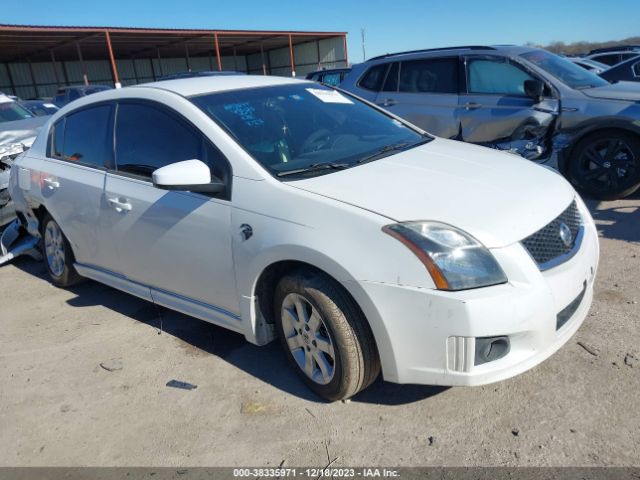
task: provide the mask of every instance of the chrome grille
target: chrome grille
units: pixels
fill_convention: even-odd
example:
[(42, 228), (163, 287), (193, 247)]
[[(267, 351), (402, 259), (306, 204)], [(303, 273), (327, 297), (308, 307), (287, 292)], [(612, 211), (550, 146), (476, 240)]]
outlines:
[[(575, 199), (560, 215), (544, 227), (523, 240), (521, 242), (526, 249), (539, 266), (540, 270), (544, 270), (556, 265), (570, 258), (571, 254), (578, 248), (582, 233), (582, 220)], [(560, 234), (561, 224), (565, 224), (571, 232), (572, 242), (567, 246), (563, 241)]]

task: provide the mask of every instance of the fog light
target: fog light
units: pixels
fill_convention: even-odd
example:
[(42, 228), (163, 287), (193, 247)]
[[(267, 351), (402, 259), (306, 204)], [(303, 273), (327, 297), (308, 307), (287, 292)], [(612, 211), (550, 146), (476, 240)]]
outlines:
[(498, 337), (477, 337), (475, 343), (475, 354), (474, 365), (479, 365), (499, 359), (507, 355), (510, 350), (510, 343), (507, 336), (500, 336)]

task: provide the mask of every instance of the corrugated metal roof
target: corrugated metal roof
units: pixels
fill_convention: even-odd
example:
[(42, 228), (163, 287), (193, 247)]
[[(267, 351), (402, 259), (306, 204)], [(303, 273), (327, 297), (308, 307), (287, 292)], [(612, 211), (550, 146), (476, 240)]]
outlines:
[(275, 48), (288, 47), (290, 35), (292, 45), (334, 37), (345, 37), (347, 32), (273, 31), (209, 29), (175, 29), (83, 26), (54, 26), (12, 25), (2, 24), (0, 28), (0, 62), (31, 61), (51, 60), (52, 52), (57, 61), (78, 60), (78, 45), (84, 59), (105, 59), (107, 54), (106, 35), (108, 31), (116, 58), (147, 58), (157, 56), (159, 50), (163, 57), (184, 56), (187, 51), (190, 57), (210, 56), (215, 48), (215, 37), (217, 36), (221, 55), (245, 55)]

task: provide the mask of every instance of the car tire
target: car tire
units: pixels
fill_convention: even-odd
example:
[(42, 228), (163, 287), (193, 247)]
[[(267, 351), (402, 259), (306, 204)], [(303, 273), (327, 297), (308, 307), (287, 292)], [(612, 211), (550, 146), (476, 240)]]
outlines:
[(335, 401), (349, 398), (370, 385), (379, 375), (380, 363), (373, 335), (360, 309), (340, 284), (322, 274), (305, 269), (281, 278), (276, 288), (274, 305), (276, 330), (290, 362), (304, 381), (316, 394), (330, 401)]
[(51, 282), (58, 287), (68, 287), (80, 282), (83, 278), (77, 272), (74, 267), (75, 258), (70, 245), (57, 222), (46, 212), (41, 223), (42, 251), (45, 263)]
[(586, 137), (579, 141), (573, 149), (570, 162), (567, 169), (567, 175), (572, 184), (581, 192), (600, 200), (612, 200), (626, 197), (640, 188), (640, 138), (632, 134), (620, 131), (611, 130), (597, 132)]

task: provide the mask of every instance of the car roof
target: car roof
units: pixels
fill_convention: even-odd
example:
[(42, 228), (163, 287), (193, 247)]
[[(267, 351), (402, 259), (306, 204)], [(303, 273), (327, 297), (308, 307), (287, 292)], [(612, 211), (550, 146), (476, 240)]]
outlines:
[(588, 54), (611, 53), (625, 53), (631, 51), (635, 51), (640, 50), (640, 45), (635, 45), (620, 45), (608, 47), (592, 49)]
[(368, 59), (365, 63), (370, 62), (393, 59), (397, 57), (404, 58), (408, 58), (430, 56), (434, 56), (457, 55), (468, 52), (494, 54), (498, 52), (509, 55), (516, 55), (533, 50), (536, 48), (511, 45), (497, 45), (489, 46), (473, 45), (471, 46), (456, 46), (417, 50), (393, 53), (389, 53)]
[(108, 85), (96, 84), (91, 84), (87, 85), (74, 85), (58, 87), (58, 92), (70, 90), (78, 90), (97, 89), (104, 90), (111, 89), (114, 88)]
[(210, 93), (243, 89), (282, 85), (296, 84), (302, 82), (308, 82), (307, 80), (284, 77), (256, 75), (235, 74), (237, 75), (207, 76), (203, 76), (188, 78), (172, 79), (136, 85), (126, 88), (156, 88), (170, 91), (186, 97)]

